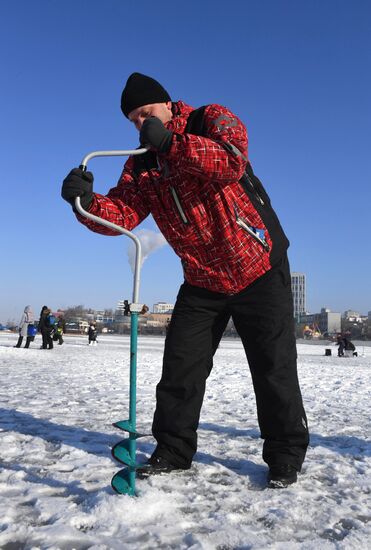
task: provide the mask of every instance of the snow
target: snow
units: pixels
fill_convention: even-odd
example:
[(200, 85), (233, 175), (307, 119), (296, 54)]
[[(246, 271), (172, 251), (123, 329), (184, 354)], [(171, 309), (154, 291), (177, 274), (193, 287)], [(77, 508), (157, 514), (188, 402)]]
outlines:
[[(272, 550), (365, 549), (371, 547), (370, 390), (371, 347), (357, 345), (360, 357), (338, 358), (333, 343), (298, 344), (299, 375), (311, 433), (311, 445), (297, 485), (281, 490), (267, 489), (265, 481), (267, 469), (261, 457), (262, 443), (257, 425), (254, 396), (247, 365), (240, 340), (223, 340), (215, 358), (215, 366), (208, 382), (199, 430), (199, 449), (191, 470), (137, 481), (138, 497), (114, 494), (110, 486), (111, 477), (121, 468), (110, 456), (110, 448), (124, 436), (112, 426), (113, 422), (127, 418), (128, 402), (129, 337), (100, 336), (98, 347), (87, 346), (87, 337), (66, 336), (64, 346), (56, 346), (53, 351), (39, 349), (40, 335), (29, 349), (15, 349), (16, 335), (0, 332), (0, 548), (7, 550), (24, 549), (177, 549), (235, 549)], [(162, 338), (140, 336), (138, 343), (138, 429), (149, 434), (155, 402), (155, 386), (160, 377), (164, 342)], [(138, 460), (143, 461), (154, 449), (154, 440), (149, 437), (138, 440)], [(324, 356), (327, 347), (332, 347), (332, 356)]]

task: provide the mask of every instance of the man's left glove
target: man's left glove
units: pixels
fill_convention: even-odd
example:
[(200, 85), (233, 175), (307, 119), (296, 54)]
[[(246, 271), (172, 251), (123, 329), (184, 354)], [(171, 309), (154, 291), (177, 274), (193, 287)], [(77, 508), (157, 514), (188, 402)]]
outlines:
[(159, 118), (155, 117), (150, 117), (144, 121), (140, 131), (140, 143), (144, 146), (148, 146), (148, 145), (160, 153), (167, 153), (171, 147), (173, 132), (165, 128), (164, 124), (163, 124)]
[(75, 212), (75, 201), (76, 197), (80, 197), (81, 205), (83, 209), (88, 210), (94, 197), (93, 188), (93, 184), (94, 178), (92, 172), (85, 172), (79, 168), (74, 168), (66, 177), (63, 182), (61, 193), (62, 198), (71, 204)]

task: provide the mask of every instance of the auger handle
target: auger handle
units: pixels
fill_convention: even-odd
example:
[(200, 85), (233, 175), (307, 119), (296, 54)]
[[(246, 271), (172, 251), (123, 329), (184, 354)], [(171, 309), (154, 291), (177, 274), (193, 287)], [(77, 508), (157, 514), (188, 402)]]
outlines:
[(92, 158), (100, 156), (124, 156), (139, 155), (147, 152), (148, 148), (139, 148), (141, 149), (129, 150), (118, 150), (96, 151), (92, 152), (86, 155), (83, 159), (79, 168), (86, 172), (87, 164)]
[[(81, 215), (99, 224), (115, 230), (116, 231), (127, 236), (134, 242), (136, 250), (135, 261), (134, 275), (133, 294), (132, 301), (134, 304), (138, 303), (139, 297), (140, 274), (141, 258), (141, 244), (139, 239), (131, 232), (115, 224), (88, 212), (82, 208), (80, 198), (76, 196), (75, 203), (75, 208)], [(141, 149), (129, 150), (118, 150), (96, 151), (90, 153), (85, 156), (79, 166), (81, 170), (86, 171), (88, 162), (94, 157), (103, 156), (124, 156), (139, 155), (147, 152), (147, 148), (139, 148)]]

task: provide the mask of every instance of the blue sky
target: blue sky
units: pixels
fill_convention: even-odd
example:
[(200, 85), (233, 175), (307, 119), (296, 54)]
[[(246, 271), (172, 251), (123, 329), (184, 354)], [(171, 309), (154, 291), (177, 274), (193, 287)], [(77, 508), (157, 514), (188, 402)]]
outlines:
[[(30, 303), (37, 313), (45, 303), (54, 309), (79, 304), (96, 308), (114, 307), (119, 299), (132, 297), (132, 276), (127, 257), (127, 237), (108, 238), (90, 232), (76, 221), (68, 205), (59, 197), (62, 178), (92, 150), (136, 148), (138, 141), (136, 131), (120, 113), (120, 95), (127, 78), (135, 70), (157, 78), (175, 100), (182, 99), (195, 107), (209, 103), (228, 105), (247, 125), (249, 135), (249, 156), (256, 173), (262, 180), (292, 244), (288, 252), (292, 270), (307, 273), (307, 309), (313, 313), (324, 306), (336, 311), (355, 309), (365, 313), (371, 309), (370, 207), (371, 197), (370, 139), (371, 123), (371, 3), (366, 0), (283, 1), (217, 0), (160, 1), (76, 0), (11, 0), (1, 2), (0, 33), (1, 68), (0, 139), (2, 206), (0, 248), (2, 255), (0, 321), (18, 320), (25, 305)], [(141, 300), (150, 306), (157, 301), (174, 301), (182, 276), (179, 260), (168, 246), (150, 256), (142, 270)], [(89, 166), (95, 177), (95, 191), (104, 193), (117, 183), (123, 159), (93, 159)], [(148, 218), (140, 227), (155, 230), (155, 223)]]

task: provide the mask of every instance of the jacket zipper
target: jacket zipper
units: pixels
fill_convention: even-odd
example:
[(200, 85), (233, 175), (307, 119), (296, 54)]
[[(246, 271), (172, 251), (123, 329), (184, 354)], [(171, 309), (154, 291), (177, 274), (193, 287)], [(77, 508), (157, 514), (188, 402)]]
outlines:
[(184, 224), (188, 224), (189, 222), (185, 214), (181, 204), (178, 196), (174, 188), (173, 187), (169, 187), (171, 192), (175, 203), (180, 216)]
[(259, 194), (256, 190), (254, 185), (252, 181), (247, 172), (246, 171), (244, 175), (245, 175), (251, 187), (254, 194), (261, 204), (261, 205), (265, 205), (265, 203)]
[(238, 215), (236, 207), (235, 206), (236, 222), (242, 229), (243, 229), (255, 240), (268, 252), (270, 251), (270, 248), (267, 242), (263, 239), (255, 232), (253, 228), (248, 225), (247, 222)]

